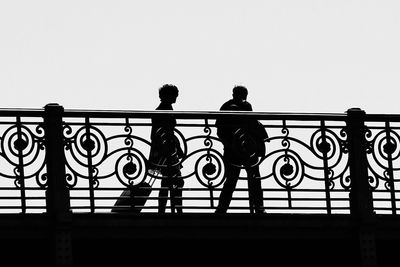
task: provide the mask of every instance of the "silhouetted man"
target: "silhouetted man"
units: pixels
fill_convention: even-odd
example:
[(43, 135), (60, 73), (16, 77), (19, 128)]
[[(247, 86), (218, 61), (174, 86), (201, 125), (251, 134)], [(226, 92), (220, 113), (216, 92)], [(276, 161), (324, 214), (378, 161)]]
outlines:
[[(166, 205), (168, 198), (168, 191), (171, 195), (171, 208), (172, 212), (182, 213), (182, 189), (184, 182), (181, 176), (180, 167), (181, 169), (180, 159), (184, 156), (178, 140), (174, 133), (176, 121), (173, 115), (161, 115), (152, 117), (151, 144), (150, 153), (148, 163), (149, 172), (158, 177), (160, 173), (162, 177), (161, 184), (161, 188), (159, 192), (159, 213), (165, 213)], [(143, 182), (132, 188), (122, 191), (121, 197), (116, 203), (112, 211), (117, 212), (122, 212), (127, 211), (137, 213), (141, 211), (151, 191), (151, 185), (145, 182)], [(175, 103), (179, 92), (175, 85), (165, 84), (159, 90), (160, 105), (155, 110), (173, 110), (172, 104)], [(127, 208), (121, 207), (126, 205), (131, 207)]]
[[(232, 195), (237, 183), (240, 173), (241, 168), (245, 169), (248, 175), (249, 195), (250, 207), (257, 213), (265, 213), (263, 205), (263, 194), (261, 184), (259, 168), (257, 163), (260, 156), (265, 156), (265, 146), (264, 141), (268, 136), (264, 128), (256, 119), (248, 118), (231, 117), (231, 118), (218, 119), (216, 122), (218, 136), (221, 140), (224, 146), (224, 153), (225, 173), (226, 179), (220, 197), (216, 213), (226, 213), (232, 198)], [(250, 103), (246, 101), (248, 93), (247, 89), (243, 86), (235, 86), (233, 89), (233, 98), (223, 104), (220, 110), (243, 111), (252, 111), (252, 107)]]
[[(173, 213), (176, 208), (177, 213), (182, 213), (182, 188), (184, 184), (184, 180), (182, 179), (180, 170), (181, 168), (180, 160), (183, 156), (183, 152), (180, 146), (179, 140), (175, 136), (174, 131), (176, 124), (176, 120), (173, 115), (163, 115), (153, 117), (152, 121), (151, 140), (152, 141), (149, 159), (149, 170), (161, 172), (162, 177), (161, 184), (161, 188), (159, 192), (159, 213), (164, 213), (166, 206), (168, 195), (170, 191), (171, 207)], [(172, 104), (175, 103), (178, 96), (179, 90), (175, 85), (165, 84), (159, 90), (160, 105), (155, 110), (173, 110)]]

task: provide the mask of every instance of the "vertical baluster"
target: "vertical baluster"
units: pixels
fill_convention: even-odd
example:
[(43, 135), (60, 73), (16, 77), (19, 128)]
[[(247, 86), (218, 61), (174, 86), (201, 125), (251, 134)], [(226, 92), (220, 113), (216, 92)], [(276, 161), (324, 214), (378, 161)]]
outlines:
[(331, 205), (330, 188), (328, 163), (327, 154), (329, 150), (329, 145), (326, 140), (326, 132), (325, 121), (321, 119), (321, 135), (322, 141), (320, 144), (320, 151), (322, 152), (323, 156), (323, 164), (324, 174), (325, 192), (327, 209), (327, 213), (331, 215)]
[(209, 188), (210, 198), (210, 208), (214, 209), (215, 208), (214, 201), (214, 191), (212, 186), (207, 187)]
[(291, 193), (292, 191), (290, 187), (287, 187), (287, 193), (288, 207), (291, 208), (293, 207), (292, 202), (292, 193)]
[(85, 148), (87, 152), (88, 169), (89, 187), (90, 208), (90, 212), (93, 213), (95, 212), (94, 191), (93, 170), (92, 153), (92, 149), (94, 146), (94, 142), (90, 137), (90, 124), (89, 117), (85, 117), (85, 122), (86, 138), (84, 142), (85, 142)]
[[(285, 159), (286, 163), (289, 163), (288, 156), (288, 151), (290, 147), (290, 142), (288, 138), (289, 132), (289, 128), (288, 130), (286, 123), (286, 119), (282, 120), (282, 129), (281, 131), (284, 136), (282, 142), (283, 147), (285, 147), (286, 145), (285, 152)], [(289, 186), (291, 185), (286, 184), (285, 189), (286, 189), (288, 198), (287, 197), (288, 203), (288, 207), (291, 208), (293, 207), (292, 198), (292, 188)]]
[[(210, 153), (213, 143), (209, 137), (210, 137), (211, 133), (211, 129), (209, 125), (209, 122), (207, 118), (205, 118), (205, 125), (204, 132), (207, 133), (207, 136), (205, 140), (205, 145), (208, 146), (207, 153), (207, 159), (209, 159), (209, 163), (212, 163), (212, 158), (210, 155)], [(210, 194), (210, 207), (213, 208), (214, 208), (214, 198), (212, 182), (210, 180), (208, 183), (208, 187)]]
[[(126, 133), (127, 131), (127, 136), (125, 140), (125, 144), (129, 145), (128, 149), (128, 153), (131, 157), (131, 149), (133, 145), (133, 140), (131, 139), (132, 129), (130, 125), (129, 119), (127, 116), (125, 119), (125, 125), (124, 129)], [(129, 205), (131, 210), (135, 210), (135, 198), (138, 196), (135, 196), (135, 193), (133, 185), (129, 185), (128, 189), (129, 191), (129, 200), (130, 204)]]
[(386, 121), (385, 123), (386, 143), (384, 147), (384, 149), (387, 154), (388, 167), (387, 170), (389, 178), (389, 182), (391, 199), (391, 204), (392, 214), (396, 214), (396, 201), (394, 184), (393, 163), (392, 155), (393, 151), (393, 147), (390, 138), (390, 125), (389, 121)]
[(250, 189), (252, 185), (251, 184), (251, 179), (255, 179), (253, 174), (251, 172), (251, 174), (247, 176), (248, 186), (247, 184), (247, 189), (249, 201), (249, 210), (250, 214), (254, 214), (255, 213), (254, 204), (254, 197)]
[(21, 122), (21, 117), (17, 116), (16, 120), (17, 132), (17, 140), (14, 144), (18, 152), (18, 174), (17, 181), (18, 179), (20, 185), (21, 203), (21, 211), (22, 213), (26, 213), (26, 195), (24, 171), (23, 154), (24, 144), (23, 146), (24, 141), (22, 137)]

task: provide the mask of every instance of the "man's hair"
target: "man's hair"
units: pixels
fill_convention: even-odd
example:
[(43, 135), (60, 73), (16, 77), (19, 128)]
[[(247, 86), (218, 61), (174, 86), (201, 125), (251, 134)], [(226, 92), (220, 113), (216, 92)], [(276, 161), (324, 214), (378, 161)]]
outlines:
[(233, 87), (233, 96), (236, 100), (236, 98), (243, 99), (245, 99), (247, 97), (248, 93), (248, 91), (246, 87), (240, 85)]
[(170, 84), (165, 84), (160, 88), (159, 89), (159, 96), (161, 100), (162, 100), (169, 96), (178, 96), (179, 91), (177, 87), (177, 86)]

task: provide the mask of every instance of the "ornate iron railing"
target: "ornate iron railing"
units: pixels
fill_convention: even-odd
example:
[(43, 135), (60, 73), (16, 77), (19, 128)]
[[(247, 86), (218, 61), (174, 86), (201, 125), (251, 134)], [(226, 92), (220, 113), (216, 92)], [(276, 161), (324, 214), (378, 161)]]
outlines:
[[(268, 153), (259, 161), (265, 206), (269, 212), (310, 212), (329, 213), (336, 212), (349, 213), (349, 188), (347, 151), (345, 144), (344, 115), (316, 115), (312, 116), (280, 114), (242, 113), (229, 114), (216, 112), (193, 113), (171, 112), (175, 116), (178, 122), (176, 129), (185, 155), (181, 162), (183, 167), (182, 174), (185, 181), (182, 198), (185, 212), (214, 212), (224, 180), (223, 145), (216, 135), (215, 118), (222, 116), (256, 117), (263, 123), (269, 133), (269, 138), (265, 140)], [(66, 146), (66, 158), (67, 174), (71, 195), (71, 208), (75, 211), (109, 211), (123, 190), (130, 186), (134, 187), (144, 180), (153, 183), (152, 192), (143, 208), (142, 212), (157, 212), (157, 194), (160, 189), (160, 178), (147, 172), (146, 163), (150, 148), (150, 139), (151, 117), (160, 112), (115, 113), (66, 111), (64, 117), (64, 135)], [(245, 212), (249, 210), (247, 179), (243, 171), (231, 204), (231, 211)]]
[[(254, 118), (260, 121), (270, 135), (265, 141), (267, 152), (257, 163), (260, 169), (265, 208), (268, 213), (362, 214), (375, 212), (397, 214), (398, 180), (395, 175), (400, 169), (397, 162), (400, 155), (399, 136), (400, 116), (366, 115), (362, 110), (352, 109), (345, 114), (305, 114), (246, 112), (106, 111), (64, 110), (61, 106), (49, 104), (42, 110), (1, 110), (0, 150), (0, 211), (4, 213), (61, 212), (111, 212), (117, 200), (122, 198), (137, 199), (141, 197), (133, 192), (145, 181), (151, 185), (150, 192), (141, 208), (141, 213), (157, 213), (161, 177), (148, 171), (147, 162), (151, 145), (150, 134), (152, 117), (173, 113), (177, 121), (176, 134), (184, 151), (181, 170), (184, 181), (182, 200), (184, 213), (214, 213), (225, 178), (224, 172), (223, 146), (216, 134), (215, 119), (225, 117)], [(249, 207), (248, 187), (246, 174), (243, 169), (228, 212), (248, 213), (253, 211)], [(132, 192), (131, 197), (120, 195), (124, 191)], [(128, 205), (119, 207), (119, 211), (131, 209)], [(169, 200), (167, 211), (172, 209)], [(364, 204), (371, 203), (370, 208)]]
[(43, 111), (35, 110), (1, 110), (0, 115), (1, 119), (0, 124), (0, 175), (1, 179), (0, 186), (0, 213), (7, 213), (20, 212), (24, 213), (35, 212), (46, 212), (45, 194), (47, 178), (46, 172), (45, 153), (43, 119)]
[(400, 178), (399, 179), (400, 169), (400, 116), (396, 115), (367, 115), (366, 120), (366, 133), (367, 145), (368, 167), (368, 173), (369, 183), (372, 190), (374, 209), (377, 213), (390, 214), (397, 214), (399, 210)]

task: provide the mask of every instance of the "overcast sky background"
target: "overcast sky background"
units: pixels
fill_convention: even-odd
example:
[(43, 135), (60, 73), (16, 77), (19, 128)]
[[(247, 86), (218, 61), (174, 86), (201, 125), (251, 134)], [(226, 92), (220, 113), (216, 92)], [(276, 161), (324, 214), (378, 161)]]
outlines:
[(249, 99), (255, 111), (280, 112), (343, 112), (352, 107), (359, 107), (370, 113), (400, 113), (400, 0), (244, 0), (204, 0), (200, 1), (178, 0), (111, 1), (97, 0), (0, 0), (0, 108), (42, 108), (46, 103), (57, 102), (67, 108), (141, 110), (153, 110), (159, 102), (157, 90), (163, 83), (174, 83), (180, 88), (180, 94), (174, 110), (218, 110), (222, 103), (231, 97), (232, 87), (238, 83), (249, 88)]

